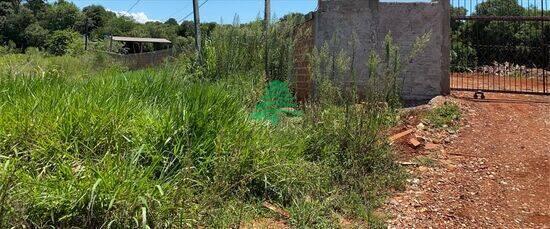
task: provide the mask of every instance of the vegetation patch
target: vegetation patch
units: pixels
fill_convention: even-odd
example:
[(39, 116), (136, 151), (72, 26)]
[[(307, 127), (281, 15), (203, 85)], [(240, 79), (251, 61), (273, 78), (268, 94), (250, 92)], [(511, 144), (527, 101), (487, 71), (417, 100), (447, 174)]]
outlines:
[(424, 121), (431, 126), (438, 128), (452, 128), (456, 127), (461, 117), (461, 111), (459, 106), (455, 103), (450, 102), (446, 102), (442, 105), (428, 112), (425, 116)]
[[(153, 69), (129, 71), (114, 64), (102, 54), (70, 52), (72, 35), (69, 31), (57, 33), (48, 40), (53, 56), (32, 48), (25, 54), (8, 54), (0, 57), (0, 227), (44, 228), (49, 227), (123, 228), (128, 227), (160, 228), (205, 227), (221, 228), (234, 227), (262, 218), (278, 217), (264, 206), (266, 202), (289, 213), (286, 222), (294, 227), (337, 228), (342, 218), (358, 221), (372, 227), (382, 226), (381, 219), (374, 212), (391, 190), (403, 188), (406, 173), (397, 165), (383, 132), (395, 122), (399, 85), (398, 74), (404, 61), (388, 35), (386, 42), (384, 60), (372, 52), (369, 64), (371, 83), (364, 87), (355, 85), (352, 92), (337, 84), (343, 79), (351, 79), (355, 74), (349, 56), (342, 52), (335, 59), (326, 47), (312, 54), (314, 77), (321, 91), (299, 110), (286, 83), (293, 71), (292, 60), (295, 26), (304, 18), (287, 16), (270, 28), (272, 49), (268, 70), (276, 81), (266, 82), (262, 76), (265, 71), (263, 56), (262, 22), (218, 26), (208, 34), (200, 62), (194, 53), (185, 53), (172, 62)], [(60, 2), (51, 10), (72, 9), (70, 3)], [(286, 119), (282, 117), (298, 115), (299, 119)], [(268, 126), (257, 119), (272, 122)], [(423, 45), (414, 45), (416, 52)], [(357, 92), (367, 92), (360, 98)], [(374, 87), (373, 82), (383, 83)]]

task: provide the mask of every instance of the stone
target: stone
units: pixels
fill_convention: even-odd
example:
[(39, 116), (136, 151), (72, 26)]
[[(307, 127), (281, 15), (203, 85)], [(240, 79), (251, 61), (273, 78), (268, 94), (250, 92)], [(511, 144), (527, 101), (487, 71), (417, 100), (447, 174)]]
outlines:
[(444, 96), (438, 96), (434, 97), (434, 98), (430, 100), (428, 104), (432, 106), (433, 107), (437, 107), (443, 105), (445, 103), (446, 99)]
[(409, 141), (410, 145), (415, 148), (417, 148), (422, 144), (415, 138), (411, 138)]

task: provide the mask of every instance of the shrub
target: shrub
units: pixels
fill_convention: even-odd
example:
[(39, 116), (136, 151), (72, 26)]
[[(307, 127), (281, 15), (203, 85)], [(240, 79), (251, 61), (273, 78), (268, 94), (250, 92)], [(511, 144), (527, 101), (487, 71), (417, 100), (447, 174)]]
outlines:
[(9, 49), (7, 47), (0, 45), (0, 55), (6, 55), (10, 53)]
[(47, 49), (50, 54), (58, 56), (64, 55), (70, 53), (74, 53), (76, 54), (80, 52), (80, 46), (75, 42), (78, 42), (78, 37), (79, 37), (78, 33), (68, 30), (56, 30), (52, 34), (48, 39), (47, 44)]
[(24, 36), (26, 40), (28, 46), (35, 47), (43, 47), (47, 39), (47, 34), (48, 36), (49, 31), (41, 27), (39, 23), (33, 23), (26, 28), (24, 32)]
[(455, 41), (452, 43), (451, 58), (451, 72), (461, 72), (472, 71), (477, 65), (477, 55), (475, 49), (469, 45), (459, 41)]

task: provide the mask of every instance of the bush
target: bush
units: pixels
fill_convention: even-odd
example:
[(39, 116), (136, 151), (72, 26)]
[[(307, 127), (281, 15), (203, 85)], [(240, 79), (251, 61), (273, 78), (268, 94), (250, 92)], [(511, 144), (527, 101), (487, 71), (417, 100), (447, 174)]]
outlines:
[(10, 53), (9, 48), (8, 48), (4, 46), (0, 45), (0, 55), (6, 55)]
[(43, 47), (43, 46), (46, 42), (49, 31), (41, 27), (39, 23), (33, 23), (26, 28), (24, 32), (24, 36), (26, 40), (28, 46), (35, 47)]
[(74, 31), (66, 30), (59, 30), (53, 32), (51, 36), (48, 38), (47, 45), (47, 49), (50, 54), (54, 55), (59, 56), (67, 54), (81, 54), (83, 51), (83, 45), (79, 39), (80, 35)]
[(475, 70), (473, 69), (478, 66), (477, 59), (477, 54), (475, 49), (469, 45), (458, 41), (452, 41), (451, 60), (451, 72), (463, 72)]

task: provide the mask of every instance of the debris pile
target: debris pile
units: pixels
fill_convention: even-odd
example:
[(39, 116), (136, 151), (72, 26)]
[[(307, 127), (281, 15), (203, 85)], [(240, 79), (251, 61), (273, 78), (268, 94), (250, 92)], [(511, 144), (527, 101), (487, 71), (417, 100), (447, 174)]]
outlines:
[(489, 65), (478, 67), (474, 72), (488, 75), (501, 76), (511, 76), (516, 77), (514, 76), (531, 77), (541, 77), (545, 74), (550, 76), (550, 71), (545, 70), (541, 68), (531, 67), (531, 68), (524, 65), (520, 65), (514, 64), (507, 62), (502, 63), (494, 62), (493, 65)]

